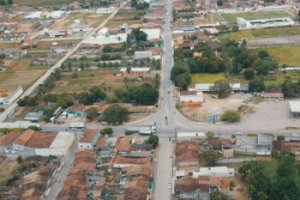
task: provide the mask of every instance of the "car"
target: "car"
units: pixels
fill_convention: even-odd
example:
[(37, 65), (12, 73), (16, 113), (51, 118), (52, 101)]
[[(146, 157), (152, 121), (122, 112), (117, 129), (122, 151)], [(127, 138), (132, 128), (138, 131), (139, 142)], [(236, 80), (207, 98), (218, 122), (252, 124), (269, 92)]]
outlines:
[(167, 94), (170, 94), (170, 90), (166, 91), (169, 93)]
[(172, 188), (172, 184), (170, 183), (168, 183), (168, 189), (171, 189)]

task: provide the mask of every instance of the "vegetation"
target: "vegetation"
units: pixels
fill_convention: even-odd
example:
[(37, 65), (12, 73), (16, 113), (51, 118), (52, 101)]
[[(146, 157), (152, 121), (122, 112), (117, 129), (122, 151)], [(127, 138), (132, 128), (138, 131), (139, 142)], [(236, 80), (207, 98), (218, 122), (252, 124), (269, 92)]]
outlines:
[(240, 121), (240, 113), (237, 111), (231, 110), (227, 110), (222, 114), (221, 119), (222, 121), (231, 123)]
[(193, 73), (195, 74), (191, 74), (191, 83), (195, 84), (198, 83), (210, 83), (214, 82), (213, 83), (220, 80), (225, 80), (227, 79), (225, 75), (225, 73)]
[(210, 131), (209, 130), (206, 134), (207, 138), (210, 139), (214, 138), (214, 134), (215, 136), (214, 132)]
[(152, 144), (153, 148), (156, 148), (159, 142), (159, 137), (156, 135), (151, 135), (146, 142), (146, 143), (151, 144)]
[(96, 119), (98, 115), (98, 112), (96, 108), (94, 107), (92, 107), (90, 108), (85, 111), (87, 120), (92, 121)]
[(136, 0), (131, 0), (131, 7), (133, 7), (137, 9), (138, 10), (147, 10), (149, 7), (150, 6), (149, 3), (145, 2), (139, 2)]
[(209, 151), (205, 151), (203, 154), (203, 157), (207, 166), (214, 166), (216, 165), (218, 160), (221, 156), (221, 154), (219, 152), (211, 150), (207, 150)]
[(127, 109), (119, 106), (120, 105), (111, 105), (111, 106), (104, 110), (102, 120), (108, 123), (109, 124), (115, 125), (122, 124), (128, 120), (128, 117), (129, 113)]
[(277, 138), (277, 140), (282, 141), (286, 140), (285, 139), (285, 136), (282, 135), (278, 135)]
[(228, 81), (226, 80), (220, 80), (215, 82), (213, 87), (212, 90), (217, 94), (219, 98), (223, 98), (229, 95), (231, 91), (231, 89)]
[(111, 136), (113, 133), (113, 129), (110, 127), (106, 127), (108, 128), (104, 128), (100, 130), (100, 134), (103, 136)]
[[(286, 154), (288, 155), (280, 155), (275, 162), (271, 163), (250, 162), (245, 164), (238, 170), (242, 178), (247, 184), (248, 191), (252, 199), (278, 200), (287, 199), (296, 200), (299, 196), (299, 177), (298, 179), (299, 168), (295, 164), (295, 159), (293, 155)], [(269, 166), (271, 164), (274, 166)]]

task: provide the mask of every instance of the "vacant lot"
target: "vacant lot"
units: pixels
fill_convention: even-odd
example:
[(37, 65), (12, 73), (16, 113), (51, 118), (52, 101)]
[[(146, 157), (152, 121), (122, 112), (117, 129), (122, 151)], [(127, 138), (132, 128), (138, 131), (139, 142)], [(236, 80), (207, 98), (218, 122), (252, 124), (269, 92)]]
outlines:
[(64, 72), (60, 80), (55, 83), (56, 85), (51, 93), (61, 94), (62, 93), (78, 93), (88, 91), (91, 87), (96, 86), (102, 86), (105, 92), (109, 93), (113, 93), (115, 89), (123, 88), (125, 85), (125, 80), (128, 85), (139, 85), (147, 82), (151, 82), (153, 78), (145, 78), (139, 82), (137, 79), (130, 79), (124, 80), (124, 77), (116, 75), (120, 70), (116, 69), (111, 70), (107, 69), (104, 70), (87, 71), (73, 72)]
[(29, 86), (43, 74), (46, 70), (21, 70), (23, 71), (7, 72), (0, 72), (0, 85), (22, 85), (26, 88)]
[(271, 55), (273, 59), (275, 59), (278, 63), (280, 65), (284, 64), (292, 66), (300, 66), (300, 46), (281, 46), (279, 47), (266, 48), (263, 50), (265, 50)]
[(192, 74), (192, 82), (193, 84), (198, 83), (214, 83), (216, 81), (224, 79), (227, 79), (224, 73), (218, 73), (214, 74), (210, 73), (198, 73), (196, 74)]
[(121, 10), (121, 11), (116, 14), (114, 18), (109, 21), (106, 26), (106, 27), (111, 28), (122, 26), (124, 24), (130, 25), (137, 24), (141, 24), (143, 23), (141, 19), (141, 18), (144, 14), (144, 12), (132, 10), (128, 11)]
[(280, 73), (270, 75), (266, 77), (265, 78), (265, 85), (268, 87), (272, 87), (270, 86), (280, 89), (281, 87), (281, 86), (285, 79), (289, 78), (291, 81), (296, 82), (299, 80), (300, 76), (300, 71), (294, 70), (290, 71), (286, 71), (288, 72), (286, 74)]
[(15, 0), (14, 3), (19, 5), (32, 6), (57, 6), (61, 5), (68, 4), (74, 1), (75, 0)]
[(222, 13), (221, 15), (224, 19), (226, 21), (230, 23), (232, 23), (236, 22), (236, 18), (239, 17), (243, 17), (243, 18), (248, 20), (259, 19), (273, 18), (280, 17), (290, 17), (291, 15), (287, 12), (283, 10), (281, 11), (264, 11), (250, 12), (232, 13)]
[(3, 161), (0, 164), (0, 181), (6, 180), (10, 176), (12, 172), (18, 168), (18, 163), (14, 160), (9, 160), (7, 159)]
[[(99, 14), (83, 12), (74, 12), (69, 15), (62, 21), (60, 21), (54, 24), (53, 28), (57, 30), (72, 28), (79, 28), (88, 27), (95, 28), (109, 16), (109, 14)], [(80, 20), (80, 23), (75, 23), (75, 20)]]
[(239, 41), (244, 39), (249, 40), (263, 38), (267, 38), (283, 36), (298, 35), (300, 34), (300, 27), (298, 26), (294, 26), (296, 27), (279, 27), (273, 28), (259, 29), (243, 30), (235, 32), (220, 34), (219, 37), (221, 39), (227, 39)]
[(241, 105), (249, 96), (245, 94), (236, 94), (232, 95), (225, 99), (215, 99), (210, 96), (211, 95), (205, 94), (204, 95), (204, 102), (201, 107), (196, 108), (194, 107), (183, 107), (181, 108), (181, 112), (190, 119), (194, 120), (195, 121), (202, 121), (206, 122), (207, 120), (208, 115), (221, 115), (225, 110), (230, 109), (237, 110)]

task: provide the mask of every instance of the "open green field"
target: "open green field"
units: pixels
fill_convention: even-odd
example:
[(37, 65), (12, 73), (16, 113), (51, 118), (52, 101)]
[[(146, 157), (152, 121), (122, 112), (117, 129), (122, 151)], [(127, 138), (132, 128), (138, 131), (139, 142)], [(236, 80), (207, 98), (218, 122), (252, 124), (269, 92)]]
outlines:
[(192, 78), (192, 82), (193, 84), (200, 83), (214, 83), (216, 81), (224, 79), (227, 79), (224, 73), (218, 73), (214, 74), (210, 73), (198, 73), (194, 74), (191, 74)]
[(42, 75), (46, 70), (21, 70), (23, 71), (7, 72), (0, 72), (0, 85), (4, 86), (11, 85), (21, 85), (26, 88), (28, 87)]
[(120, 10), (115, 16), (115, 18), (124, 18), (131, 19), (136, 18), (140, 16), (144, 15), (144, 11), (130, 10), (131, 11)]
[(287, 71), (286, 74), (281, 73), (275, 74), (270, 75), (265, 77), (265, 84), (266, 86), (270, 86), (271, 85), (280, 87), (282, 83), (283, 83), (286, 78), (289, 78), (291, 81), (296, 82), (300, 79), (300, 71), (298, 70), (289, 70), (291, 71)]
[(239, 41), (244, 39), (248, 40), (262, 38), (267, 38), (283, 36), (298, 35), (300, 35), (300, 27), (298, 26), (295, 26), (291, 27), (279, 27), (273, 28), (257, 29), (241, 30), (236, 32), (224, 33), (223, 33), (219, 35), (219, 39), (223, 40), (226, 39)]
[(22, 5), (27, 6), (57, 6), (61, 5), (68, 4), (74, 1), (75, 0), (14, 0), (14, 4)]
[(142, 25), (143, 23), (142, 21), (138, 20), (122, 21), (114, 21), (113, 19), (109, 21), (106, 25), (107, 28), (116, 28), (122, 26), (123, 24), (127, 24), (129, 26), (134, 24), (138, 24)]
[(266, 48), (262, 49), (265, 50), (271, 55), (274, 60), (278, 62), (279, 65), (286, 64), (286, 65), (295, 66), (300, 66), (300, 46), (279, 46), (277, 47)]
[[(120, 71), (117, 69), (113, 69), (111, 70), (107, 69), (104, 70), (87, 71), (73, 72), (64, 72), (59, 80), (55, 82), (55, 86), (51, 92), (56, 94), (69, 93), (78, 93), (88, 91), (91, 87), (96, 86), (102, 86), (105, 92), (109, 94), (114, 92), (113, 91), (120, 88), (124, 88), (125, 84), (124, 77), (115, 75)], [(128, 79), (128, 85), (139, 85), (145, 83), (152, 82), (153, 78), (144, 78), (141, 82), (136, 79)]]
[(226, 21), (230, 23), (232, 23), (236, 22), (236, 18), (238, 17), (242, 17), (247, 20), (260, 19), (270, 18), (283, 17), (290, 17), (291, 15), (287, 12), (283, 10), (281, 11), (266, 11), (250, 12), (232, 13), (222, 13), (221, 15), (224, 19)]

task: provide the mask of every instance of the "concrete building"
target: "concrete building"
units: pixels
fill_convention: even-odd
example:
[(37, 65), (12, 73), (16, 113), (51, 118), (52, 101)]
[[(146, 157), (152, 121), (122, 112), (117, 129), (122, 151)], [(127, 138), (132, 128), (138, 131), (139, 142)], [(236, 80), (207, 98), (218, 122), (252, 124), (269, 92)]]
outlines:
[(292, 115), (292, 116), (297, 117), (299, 117), (300, 115), (300, 102), (299, 100), (297, 101), (289, 101), (289, 105), (290, 111)]
[(0, 89), (0, 104), (10, 104), (14, 102), (23, 92), (23, 88), (20, 86), (1, 86)]
[(199, 170), (195, 170), (191, 173), (193, 173), (192, 177), (194, 178), (198, 178), (200, 176), (209, 176), (226, 177), (230, 177), (234, 176), (234, 168), (229, 168), (225, 166), (221, 166), (219, 167), (200, 167)]
[(131, 73), (142, 74), (140, 75), (147, 73), (151, 72), (150, 71), (150, 68), (148, 67), (132, 67), (130, 68), (130, 72), (126, 72), (128, 71), (126, 67), (122, 67), (120, 70), (120, 72), (124, 74), (125, 73)]
[(186, 91), (181, 91), (180, 93), (179, 100), (181, 104), (191, 103), (195, 103), (200, 104), (204, 102), (203, 92), (195, 92), (197, 91), (193, 92), (189, 91), (185, 92)]
[(263, 97), (265, 101), (276, 100), (283, 100), (284, 98), (284, 94), (281, 92), (264, 92), (263, 94), (262, 92), (262, 97)]
[(188, 88), (189, 91), (204, 92), (209, 92), (211, 91), (213, 86), (215, 85), (213, 84), (195, 84)]
[(294, 25), (294, 21), (289, 17), (275, 18), (259, 19), (253, 20), (247, 20), (241, 17), (238, 17), (237, 19), (237, 23), (240, 29), (251, 29), (262, 28), (273, 27), (286, 26), (290, 26)]

